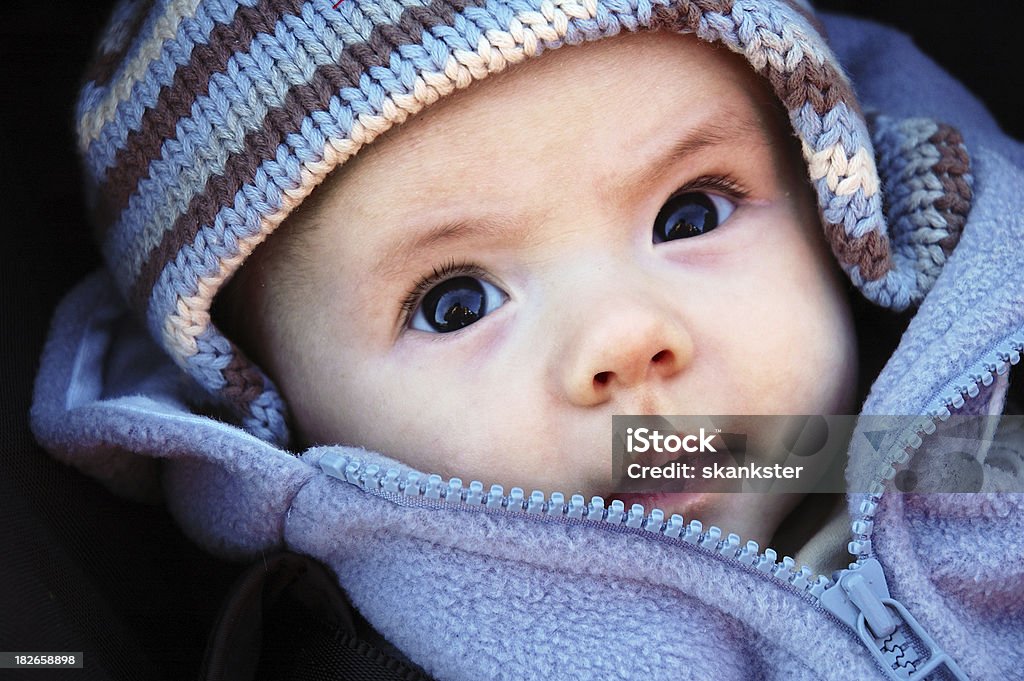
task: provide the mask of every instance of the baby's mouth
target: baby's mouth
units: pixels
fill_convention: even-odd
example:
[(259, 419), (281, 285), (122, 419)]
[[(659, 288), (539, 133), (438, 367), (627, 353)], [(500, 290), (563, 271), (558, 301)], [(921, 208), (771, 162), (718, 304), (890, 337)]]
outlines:
[[(667, 515), (679, 513), (688, 521), (698, 517), (703, 503), (711, 492), (724, 491), (722, 481), (714, 482), (701, 478), (702, 469), (718, 459), (718, 455), (707, 452), (659, 452), (651, 451), (633, 455), (631, 463), (650, 469), (659, 469), (663, 474), (673, 476), (656, 478), (649, 475), (641, 478), (634, 478), (628, 475), (620, 475), (614, 482), (614, 490), (609, 496), (609, 500), (620, 500), (628, 510), (635, 504), (642, 505), (646, 513), (658, 508)], [(688, 433), (676, 432), (681, 439)]]

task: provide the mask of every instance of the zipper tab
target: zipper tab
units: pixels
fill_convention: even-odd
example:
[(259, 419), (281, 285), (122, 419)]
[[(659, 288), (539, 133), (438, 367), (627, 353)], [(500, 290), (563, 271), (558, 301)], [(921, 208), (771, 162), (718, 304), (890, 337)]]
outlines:
[(920, 681), (942, 666), (958, 681), (969, 679), (951, 657), (940, 648), (902, 603), (891, 598), (880, 563), (873, 557), (852, 565), (842, 572), (836, 583), (820, 594), (820, 602), (823, 607), (854, 630), (890, 679), (898, 681)]
[(896, 624), (888, 614), (884, 605), (873, 589), (874, 584), (869, 584), (857, 570), (843, 577), (839, 583), (850, 600), (862, 614), (868, 627), (876, 638), (886, 638), (896, 629)]

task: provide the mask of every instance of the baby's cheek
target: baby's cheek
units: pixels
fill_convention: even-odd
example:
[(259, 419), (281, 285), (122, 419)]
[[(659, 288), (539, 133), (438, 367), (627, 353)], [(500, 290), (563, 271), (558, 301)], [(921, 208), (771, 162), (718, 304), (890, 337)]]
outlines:
[(812, 405), (812, 413), (847, 413), (854, 407), (852, 403), (856, 392), (857, 361), (855, 336), (850, 311), (843, 300), (830, 296), (820, 300), (806, 316), (804, 347), (805, 382), (813, 388), (812, 393), (818, 395), (819, 405)]

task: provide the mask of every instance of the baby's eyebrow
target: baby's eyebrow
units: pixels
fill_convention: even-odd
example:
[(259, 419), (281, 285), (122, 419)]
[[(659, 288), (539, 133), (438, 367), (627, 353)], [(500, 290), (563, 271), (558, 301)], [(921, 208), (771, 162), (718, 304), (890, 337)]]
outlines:
[(475, 217), (470, 220), (463, 219), (449, 220), (435, 225), (413, 236), (400, 239), (390, 247), (373, 268), (374, 274), (386, 278), (400, 273), (411, 255), (427, 249), (434, 249), (447, 243), (455, 243), (470, 238), (481, 240), (501, 240), (502, 244), (512, 245), (527, 242), (532, 231), (528, 225), (520, 224), (519, 219), (498, 215)]
[(761, 121), (756, 122), (745, 116), (737, 116), (727, 111), (716, 110), (694, 126), (687, 129), (683, 135), (665, 148), (665, 152), (648, 163), (642, 168), (627, 175), (620, 186), (631, 191), (653, 182), (670, 166), (708, 148), (728, 143), (735, 146), (755, 143), (764, 144), (768, 133)]

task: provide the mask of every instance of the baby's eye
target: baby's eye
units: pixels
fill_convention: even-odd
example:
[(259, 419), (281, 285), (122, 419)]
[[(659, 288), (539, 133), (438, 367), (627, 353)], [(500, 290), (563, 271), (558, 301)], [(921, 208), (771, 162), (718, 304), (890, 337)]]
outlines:
[(701, 191), (690, 191), (671, 197), (664, 205), (657, 216), (653, 230), (654, 242), (659, 243), (701, 235), (714, 229), (727, 219), (737, 207), (734, 202), (722, 196)]
[(499, 289), (485, 280), (471, 276), (458, 276), (440, 282), (428, 290), (412, 314), (409, 324), (410, 328), (433, 333), (446, 333), (453, 332), (472, 324), (501, 306), (507, 300), (507, 296)]

